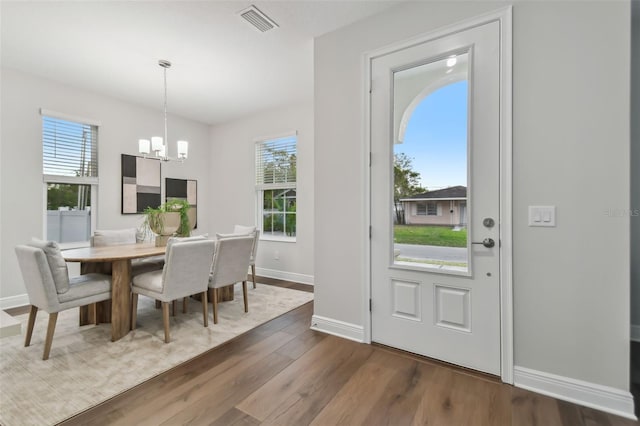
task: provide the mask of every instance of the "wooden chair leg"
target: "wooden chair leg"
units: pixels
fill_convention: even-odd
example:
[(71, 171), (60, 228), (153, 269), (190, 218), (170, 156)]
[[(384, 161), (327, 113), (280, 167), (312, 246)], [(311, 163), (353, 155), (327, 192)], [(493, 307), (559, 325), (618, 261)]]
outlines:
[(27, 329), (25, 338), (25, 342), (24, 346), (26, 347), (30, 345), (30, 343), (36, 318), (37, 313), (38, 311), (38, 307), (31, 305), (30, 313), (29, 315)]
[(172, 303), (172, 316), (176, 317), (177, 304), (177, 300), (173, 300)]
[(248, 311), (248, 307), (247, 288), (247, 281), (243, 281), (242, 285), (243, 287), (244, 306), (244, 310), (246, 314)]
[(43, 360), (48, 360), (50, 352), (55, 328), (57, 320), (58, 314), (57, 312), (55, 313), (49, 313), (49, 319), (45, 343), (43, 356)]
[(253, 285), (253, 289), (257, 288), (256, 287), (255, 267), (255, 264), (252, 264), (251, 267), (252, 275)]
[(162, 302), (163, 318), (164, 331), (165, 339), (165, 343), (169, 343), (170, 341), (169, 326), (169, 303), (172, 303), (170, 302)]
[(187, 307), (188, 301), (188, 297), (184, 297), (183, 300), (183, 313), (186, 314), (188, 310)]
[(217, 307), (218, 299), (218, 289), (214, 287), (213, 292), (213, 299), (212, 303), (213, 307), (213, 314), (214, 324), (218, 324), (218, 311)]
[(137, 315), (138, 295), (137, 293), (132, 293), (132, 297), (131, 298), (132, 302), (131, 319), (131, 325), (130, 329), (135, 331), (136, 327)]
[(209, 292), (205, 290), (202, 294), (202, 301), (203, 317), (204, 327), (208, 327), (208, 306), (207, 293)]

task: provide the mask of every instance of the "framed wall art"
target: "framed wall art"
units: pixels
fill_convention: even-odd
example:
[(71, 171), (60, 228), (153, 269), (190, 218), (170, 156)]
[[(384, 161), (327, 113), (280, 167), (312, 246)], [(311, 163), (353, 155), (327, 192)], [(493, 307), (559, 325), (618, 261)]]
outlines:
[(165, 181), (165, 192), (166, 202), (175, 199), (187, 200), (191, 208), (189, 210), (189, 216), (192, 228), (197, 228), (197, 180), (166, 178)]
[(161, 203), (161, 162), (157, 159), (133, 156), (132, 155), (122, 154), (121, 159), (122, 187), (121, 214), (141, 214), (148, 207), (158, 208)]

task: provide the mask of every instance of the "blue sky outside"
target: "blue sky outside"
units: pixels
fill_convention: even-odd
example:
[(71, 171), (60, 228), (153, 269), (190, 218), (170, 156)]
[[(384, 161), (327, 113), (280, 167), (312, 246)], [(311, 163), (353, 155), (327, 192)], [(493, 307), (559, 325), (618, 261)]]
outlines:
[(457, 185), (467, 186), (467, 95), (468, 85), (466, 80), (443, 86), (425, 98), (415, 109), (408, 123), (405, 134), (404, 143), (394, 145), (394, 153), (404, 153), (412, 159), (413, 169), (421, 174), (421, 185), (429, 190), (435, 190)]

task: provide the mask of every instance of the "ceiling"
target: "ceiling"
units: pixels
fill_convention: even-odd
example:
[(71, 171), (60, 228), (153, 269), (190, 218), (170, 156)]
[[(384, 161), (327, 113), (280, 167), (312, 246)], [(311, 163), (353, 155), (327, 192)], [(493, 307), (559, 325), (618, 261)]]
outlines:
[[(39, 2), (2, 0), (1, 5), (1, 65), (65, 84), (160, 110), (163, 106), (163, 70), (158, 65), (158, 59), (167, 59), (173, 64), (167, 73), (169, 113), (211, 124), (219, 124), (266, 109), (311, 99), (313, 95), (313, 38), (382, 11), (400, 1), (293, 1), (153, 1)], [(251, 5), (255, 5), (278, 24), (279, 28), (263, 33), (252, 27), (236, 13)]]

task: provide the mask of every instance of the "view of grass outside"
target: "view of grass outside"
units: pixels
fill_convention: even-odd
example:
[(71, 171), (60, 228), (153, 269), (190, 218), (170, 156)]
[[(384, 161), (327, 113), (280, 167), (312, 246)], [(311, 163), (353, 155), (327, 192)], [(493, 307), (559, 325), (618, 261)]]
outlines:
[(435, 246), (458, 247), (467, 247), (467, 232), (466, 227), (455, 232), (451, 227), (437, 226), (403, 225), (394, 225), (394, 237), (395, 243), (402, 244), (428, 245)]

